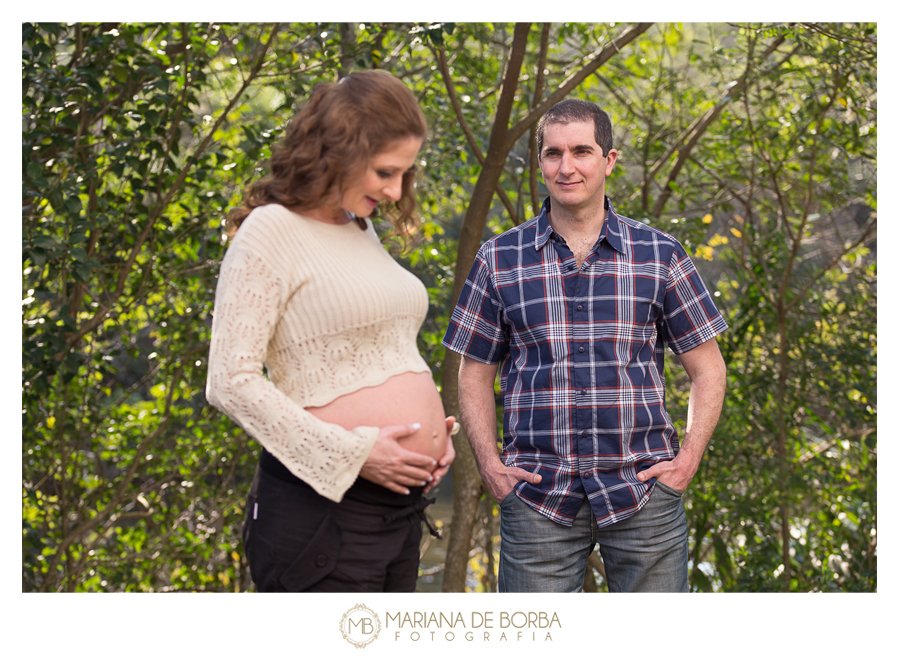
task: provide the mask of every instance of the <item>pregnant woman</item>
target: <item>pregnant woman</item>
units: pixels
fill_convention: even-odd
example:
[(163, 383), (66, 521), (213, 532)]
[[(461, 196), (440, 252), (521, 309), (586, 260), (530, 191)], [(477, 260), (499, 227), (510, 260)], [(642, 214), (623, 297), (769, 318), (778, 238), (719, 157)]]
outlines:
[(269, 175), (247, 188), (242, 206), (228, 215), (234, 238), (222, 263), (216, 292), (206, 397), (263, 446), (249, 496), (243, 538), (253, 580), (260, 591), (415, 591), (426, 492), (446, 474), (455, 455), (450, 436), (455, 419), (445, 415), (428, 366), (417, 351), (416, 336), (428, 309), (427, 291), (419, 280), (396, 263), (383, 248), (368, 217), (378, 208), (404, 237), (415, 227), (414, 163), (428, 131), (424, 116), (411, 90), (387, 72), (357, 71), (335, 84), (319, 85), (291, 122), (282, 141), (272, 149)]

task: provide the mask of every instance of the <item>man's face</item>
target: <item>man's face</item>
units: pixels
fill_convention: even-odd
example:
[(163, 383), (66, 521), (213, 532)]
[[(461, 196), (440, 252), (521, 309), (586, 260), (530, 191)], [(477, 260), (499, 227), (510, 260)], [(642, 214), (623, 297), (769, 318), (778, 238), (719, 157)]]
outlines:
[(612, 172), (617, 158), (617, 151), (613, 149), (604, 157), (601, 147), (595, 142), (593, 124), (589, 122), (573, 122), (565, 124), (556, 123), (545, 126), (542, 149), (539, 159), (540, 169), (554, 207), (560, 207), (573, 211), (589, 208), (603, 207), (606, 177)]

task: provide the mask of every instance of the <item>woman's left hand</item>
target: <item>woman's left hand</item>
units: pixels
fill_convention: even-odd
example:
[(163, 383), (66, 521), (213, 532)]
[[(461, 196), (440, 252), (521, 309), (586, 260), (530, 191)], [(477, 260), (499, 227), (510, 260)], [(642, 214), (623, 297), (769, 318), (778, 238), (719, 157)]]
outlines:
[(438, 461), (438, 468), (432, 473), (433, 479), (423, 490), (423, 494), (428, 493), (428, 491), (440, 483), (449, 470), (451, 464), (455, 457), (455, 450), (452, 438), (453, 430), (456, 423), (455, 417), (449, 415), (445, 420), (447, 431), (447, 435), (445, 452)]

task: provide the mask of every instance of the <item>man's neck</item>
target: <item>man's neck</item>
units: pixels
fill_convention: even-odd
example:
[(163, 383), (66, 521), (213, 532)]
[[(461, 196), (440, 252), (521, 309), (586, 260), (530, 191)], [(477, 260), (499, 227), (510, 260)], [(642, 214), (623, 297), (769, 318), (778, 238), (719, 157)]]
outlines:
[(604, 224), (607, 211), (604, 204), (585, 209), (573, 210), (558, 206), (554, 206), (551, 200), (551, 208), (548, 219), (554, 231), (562, 237), (569, 243), (580, 241), (593, 237), (594, 241), (599, 236)]

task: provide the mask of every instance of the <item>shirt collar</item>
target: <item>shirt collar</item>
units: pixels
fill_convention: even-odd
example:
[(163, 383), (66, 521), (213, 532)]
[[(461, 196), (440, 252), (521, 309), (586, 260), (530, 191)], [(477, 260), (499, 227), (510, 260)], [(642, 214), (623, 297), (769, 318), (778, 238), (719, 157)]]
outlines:
[[(607, 210), (606, 219), (598, 239), (605, 238), (613, 248), (620, 252), (625, 253), (622, 246), (621, 229), (619, 219), (609, 198), (605, 196), (605, 206)], [(537, 218), (535, 245), (535, 251), (540, 250), (547, 243), (554, 232), (548, 217), (551, 201), (548, 196), (542, 204), (540, 213)]]
[(553, 231), (552, 227), (549, 222), (548, 215), (550, 207), (550, 199), (548, 196), (543, 203), (539, 214), (537, 218), (535, 245), (535, 250), (540, 251), (550, 238)]

